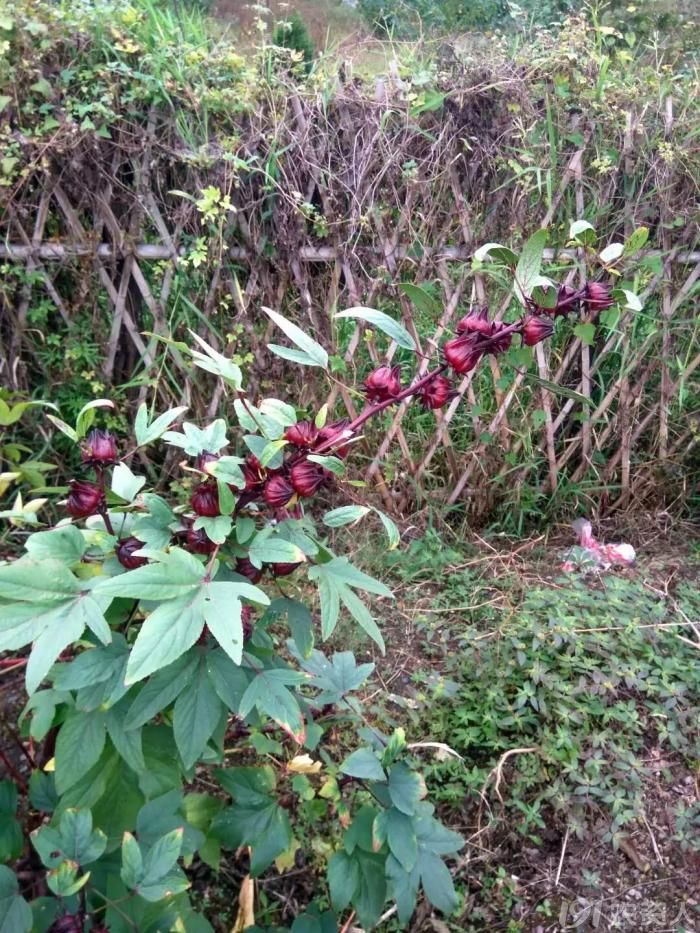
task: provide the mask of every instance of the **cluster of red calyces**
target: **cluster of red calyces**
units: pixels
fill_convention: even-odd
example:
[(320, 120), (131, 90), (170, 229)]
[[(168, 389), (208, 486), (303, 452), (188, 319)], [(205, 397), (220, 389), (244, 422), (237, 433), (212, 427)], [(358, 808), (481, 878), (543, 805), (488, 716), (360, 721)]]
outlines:
[[(86, 468), (92, 469), (95, 474), (95, 481), (85, 480), (71, 480), (65, 509), (70, 516), (76, 519), (84, 519), (98, 514), (102, 516), (108, 531), (113, 531), (106, 503), (106, 481), (105, 470), (118, 462), (119, 452), (116, 440), (111, 432), (101, 429), (94, 429), (89, 432), (81, 445), (81, 459)], [(133, 536), (118, 539), (115, 549), (115, 555), (125, 569), (132, 570), (144, 565), (148, 559), (135, 553), (145, 546), (143, 542)]]

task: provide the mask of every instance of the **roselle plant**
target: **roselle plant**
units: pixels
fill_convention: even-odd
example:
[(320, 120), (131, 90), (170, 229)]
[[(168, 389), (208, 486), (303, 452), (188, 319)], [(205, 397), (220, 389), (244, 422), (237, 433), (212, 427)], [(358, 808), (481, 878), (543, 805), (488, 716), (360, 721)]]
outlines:
[[(294, 405), (270, 397), (254, 403), (245, 393), (239, 367), (193, 334), (192, 362), (222, 380), (231, 394), (231, 424), (221, 418), (202, 426), (181, 420), (182, 407), (155, 416), (142, 404), (135, 418), (132, 440), (92, 427), (100, 409), (113, 403), (101, 399), (83, 408), (74, 426), (48, 416), (79, 447), (82, 470), (69, 484), (59, 524), (26, 537), (24, 557), (0, 566), (0, 650), (32, 648), (25, 660), (28, 701), (19, 719), (32, 775), (13, 774), (32, 814), (22, 877), (33, 867), (37, 882), (22, 892), (9, 868), (0, 867), (0, 929), (20, 933), (34, 931), (207, 931), (213, 928), (189, 903), (187, 870), (195, 858), (217, 870), (225, 849), (253, 879), (274, 865), (280, 873), (294, 865), (300, 848), (311, 872), (326, 868), (317, 903), (292, 925), (296, 931), (347, 928), (351, 910), (365, 929), (375, 924), (389, 900), (395, 902), (401, 924), (409, 924), (420, 889), (436, 909), (450, 914), (459, 903), (445, 858), (459, 852), (464, 840), (437, 820), (416, 760), (427, 742), (409, 743), (400, 728), (385, 736), (365, 720), (358, 694), (375, 665), (357, 662), (350, 650), (327, 655), (315, 644), (328, 640), (345, 612), (383, 652), (384, 639), (367, 596), (389, 601), (391, 590), (330, 549), (326, 532), (377, 515), (394, 547), (400, 538), (392, 519), (370, 505), (343, 505), (316, 517), (311, 502), (323, 489), (342, 490), (347, 463), (367, 421), (398, 402), (415, 398), (428, 409), (440, 409), (454, 394), (453, 379), (474, 369), (485, 354), (506, 352), (515, 338), (531, 346), (550, 336), (556, 320), (582, 308), (594, 313), (611, 305), (614, 296), (602, 281), (577, 290), (539, 277), (543, 241), (538, 233), (517, 264), (502, 246), (495, 258), (513, 270), (525, 313), (511, 324), (491, 319), (485, 307), (466, 314), (423, 376), (407, 379), (399, 366), (380, 366), (365, 379), (366, 406), (354, 420), (329, 420), (325, 408), (299, 421)], [(182, 453), (179, 491), (170, 498), (149, 490), (135, 458), (157, 444), (172, 445)], [(270, 351), (296, 363), (326, 369), (329, 356), (317, 342), (275, 311), (265, 311), (294, 346), (270, 345)], [(379, 311), (358, 307), (338, 314), (364, 321), (410, 350), (414, 341), (400, 324)], [(361, 745), (340, 762), (328, 738), (344, 734), (355, 726)], [(16, 833), (8, 859), (19, 855)]]

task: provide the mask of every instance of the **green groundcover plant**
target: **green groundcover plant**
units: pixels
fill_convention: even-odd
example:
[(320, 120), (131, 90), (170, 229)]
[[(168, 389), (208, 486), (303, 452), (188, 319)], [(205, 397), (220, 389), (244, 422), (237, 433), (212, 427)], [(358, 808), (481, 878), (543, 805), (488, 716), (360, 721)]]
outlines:
[[(399, 366), (381, 365), (364, 381), (365, 407), (353, 421), (328, 421), (325, 408), (300, 421), (295, 406), (274, 398), (249, 399), (239, 366), (192, 333), (191, 360), (227, 386), (232, 417), (201, 426), (185, 421), (183, 407), (157, 414), (140, 406), (130, 441), (94, 426), (100, 411), (113, 405), (103, 398), (84, 407), (73, 426), (50, 414), (53, 424), (79, 446), (83, 471), (68, 484), (64, 516), (53, 528), (36, 530), (41, 510), (21, 501), (3, 515), (21, 530), (29, 528), (23, 557), (0, 565), (0, 650), (17, 653), (0, 664), (25, 666), (28, 700), (20, 718), (20, 743), (32, 769), (29, 779), (5, 756), (16, 781), (0, 785), (3, 814), (2, 859), (24, 866), (19, 874), (0, 865), (0, 929), (5, 933), (209, 931), (211, 922), (191, 907), (188, 870), (195, 859), (217, 869), (226, 849), (250, 877), (293, 866), (297, 851), (304, 848), (310, 870), (326, 876), (317, 899), (292, 927), (298, 931), (333, 931), (354, 913), (365, 929), (375, 924), (390, 900), (408, 925), (421, 889), (434, 908), (449, 914), (459, 905), (446, 859), (458, 853), (464, 841), (437, 819), (417, 763), (418, 744), (408, 742), (401, 728), (386, 736), (365, 719), (357, 694), (374, 670), (346, 650), (327, 656), (315, 643), (328, 640), (345, 612), (383, 652), (385, 643), (368, 597), (389, 601), (391, 590), (331, 549), (328, 531), (376, 516), (394, 548), (400, 541), (394, 521), (369, 505), (341, 505), (315, 519), (310, 504), (320, 489), (344, 482), (347, 461), (369, 419), (411, 397), (435, 411), (453, 396), (452, 379), (474, 369), (485, 354), (506, 352), (515, 338), (532, 347), (552, 335), (556, 320), (582, 310), (587, 317), (637, 299), (632, 293), (595, 280), (580, 288), (556, 284), (539, 273), (547, 234), (541, 230), (527, 241), (520, 256), (495, 243), (481, 249), (476, 260), (512, 277), (523, 312), (511, 323), (492, 318), (483, 306), (464, 316), (434, 362), (423, 357), (416, 374), (405, 382)], [(264, 310), (287, 340), (270, 351), (297, 364), (327, 369), (329, 355), (312, 337), (273, 310)], [(150, 491), (138, 463), (153, 467), (152, 446), (169, 444), (179, 455), (179, 475), (168, 497)], [(399, 347), (416, 350), (410, 334), (398, 321), (370, 308), (353, 308), (339, 313), (382, 331)], [(608, 273), (626, 248), (620, 243), (598, 255), (586, 242), (589, 224), (572, 225), (573, 241)], [(360, 746), (343, 758), (351, 728), (357, 728)]]

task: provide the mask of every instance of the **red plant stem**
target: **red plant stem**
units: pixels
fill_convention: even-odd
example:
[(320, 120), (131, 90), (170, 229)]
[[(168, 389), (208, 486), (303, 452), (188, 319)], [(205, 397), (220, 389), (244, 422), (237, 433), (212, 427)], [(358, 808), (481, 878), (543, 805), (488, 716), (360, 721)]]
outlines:
[(13, 658), (11, 657), (9, 658), (0, 659), (0, 668), (19, 668), (27, 664), (28, 658)]
[(0, 757), (8, 773), (19, 787), (22, 793), (26, 795), (28, 788), (26, 781), (16, 768), (12, 762), (7, 756), (4, 751), (0, 747)]

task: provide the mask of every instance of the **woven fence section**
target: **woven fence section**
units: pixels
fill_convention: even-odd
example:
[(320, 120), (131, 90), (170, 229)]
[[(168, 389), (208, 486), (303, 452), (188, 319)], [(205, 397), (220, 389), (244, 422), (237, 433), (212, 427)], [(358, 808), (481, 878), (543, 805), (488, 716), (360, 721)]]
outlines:
[[(409, 511), (428, 496), (449, 503), (466, 503), (473, 515), (484, 515), (498, 500), (575, 489), (610, 508), (647, 497), (662, 468), (673, 480), (673, 495), (683, 496), (697, 429), (686, 405), (699, 366), (693, 309), (700, 273), (700, 260), (691, 215), (689, 170), (653, 156), (659, 139), (672, 143), (675, 126), (672, 103), (662, 101), (657, 112), (629, 110), (603, 128), (576, 115), (543, 133), (544, 105), (518, 74), (470, 74), (444, 93), (436, 106), (420, 111), (388, 80), (368, 87), (339, 83), (332, 97), (294, 90), (241, 119), (235, 139), (212, 136), (204, 148), (188, 149), (171, 114), (155, 110), (112, 128), (111, 139), (86, 138), (58, 147), (26, 143), (27, 171), (3, 196), (0, 250), (5, 276), (0, 308), (0, 370), (5, 387), (26, 392), (55, 378), (44, 350), (49, 336), (67, 346), (84, 336), (99, 347), (97, 380), (129, 407), (146, 398), (158, 407), (186, 403), (196, 418), (213, 417), (229, 404), (223, 389), (196, 372), (178, 346), (191, 327), (214, 346), (245, 361), (251, 396), (297, 393), (310, 410), (328, 400), (336, 417), (357, 414), (363, 400), (353, 388), (379, 360), (401, 361), (406, 379), (426, 371), (459, 317), (472, 305), (488, 303), (495, 318), (516, 314), (516, 304), (504, 281), (471, 263), (475, 248), (493, 239), (516, 247), (539, 226), (551, 230), (546, 270), (561, 281), (581, 283), (582, 258), (565, 243), (570, 220), (586, 216), (596, 224), (603, 245), (644, 225), (652, 232), (645, 251), (624, 273), (645, 299), (643, 313), (623, 310), (613, 326), (598, 325), (584, 344), (567, 322), (551, 346), (537, 348), (530, 364), (490, 358), (456, 385), (457, 395), (443, 412), (422, 414), (402, 403), (379, 427), (362, 470), (392, 510)], [(333, 354), (333, 380), (306, 371), (302, 380), (265, 348), (274, 335), (260, 307), (277, 308), (305, 328)], [(334, 312), (356, 305), (376, 307), (402, 320), (420, 348), (416, 359), (361, 325), (334, 321)], [(620, 157), (600, 171), (601, 132)], [(543, 379), (574, 391), (564, 397), (541, 385)]]

